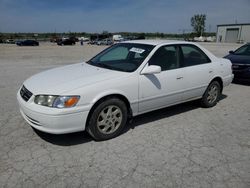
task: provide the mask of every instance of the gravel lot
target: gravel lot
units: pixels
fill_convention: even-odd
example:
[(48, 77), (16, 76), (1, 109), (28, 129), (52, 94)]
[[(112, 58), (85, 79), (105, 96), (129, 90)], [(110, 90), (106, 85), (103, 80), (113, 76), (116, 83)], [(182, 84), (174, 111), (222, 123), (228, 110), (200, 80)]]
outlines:
[[(0, 183), (1, 187), (81, 187), (129, 187), (133, 188), (138, 187), (227, 187), (250, 187), (250, 86), (238, 84), (232, 84), (224, 90), (224, 94), (218, 105), (213, 108), (207, 109), (201, 108), (195, 101), (152, 112), (135, 118), (122, 135), (112, 140), (101, 142), (95, 142), (84, 132), (62, 135), (53, 135), (36, 132), (24, 121), (19, 112), (16, 97), (16, 92), (24, 80), (34, 74), (50, 68), (86, 60), (106, 47), (90, 46), (86, 45), (66, 46), (59, 46), (49, 43), (41, 43), (39, 47), (18, 47), (14, 45), (0, 44)], [(200, 43), (220, 58), (230, 50), (240, 46), (236, 44)]]

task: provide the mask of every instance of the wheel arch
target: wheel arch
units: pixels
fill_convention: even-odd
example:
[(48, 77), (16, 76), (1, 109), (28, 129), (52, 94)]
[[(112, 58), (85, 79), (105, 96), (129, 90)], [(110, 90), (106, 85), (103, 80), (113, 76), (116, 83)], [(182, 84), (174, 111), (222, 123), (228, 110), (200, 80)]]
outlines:
[(220, 84), (221, 88), (220, 87), (221, 91), (220, 91), (222, 94), (223, 90), (223, 81), (221, 77), (217, 76), (214, 78), (213, 78), (209, 84), (209, 85), (214, 81), (216, 81)]
[(114, 94), (109, 94), (101, 97), (97, 100), (95, 101), (90, 110), (87, 117), (86, 126), (87, 128), (89, 120), (95, 108), (104, 101), (109, 99), (112, 98), (117, 98), (123, 101), (126, 105), (128, 112), (128, 118), (131, 118), (133, 113), (132, 110), (129, 100), (124, 95), (118, 93)]

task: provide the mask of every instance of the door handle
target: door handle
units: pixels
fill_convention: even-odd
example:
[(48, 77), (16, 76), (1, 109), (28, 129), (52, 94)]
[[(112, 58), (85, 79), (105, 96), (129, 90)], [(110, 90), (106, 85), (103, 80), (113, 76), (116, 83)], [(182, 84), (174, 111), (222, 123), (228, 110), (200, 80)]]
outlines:
[(182, 79), (184, 78), (180, 76), (180, 77), (175, 78), (178, 79), (176, 80)]
[(209, 73), (213, 73), (212, 69), (211, 71), (210, 69)]

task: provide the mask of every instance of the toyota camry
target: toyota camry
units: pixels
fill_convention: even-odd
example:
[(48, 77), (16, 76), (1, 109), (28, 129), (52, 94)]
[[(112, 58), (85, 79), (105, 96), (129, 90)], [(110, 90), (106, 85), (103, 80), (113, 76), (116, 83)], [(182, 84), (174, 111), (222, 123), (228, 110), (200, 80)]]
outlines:
[(17, 95), (21, 113), (23, 117), (33, 128), (47, 133), (60, 134), (68, 133), (86, 130), (95, 140), (105, 140), (113, 138), (117, 136), (121, 133), (129, 118), (151, 111), (192, 100), (200, 100), (202, 106), (207, 107), (211, 107), (215, 106), (219, 99), (224, 87), (230, 84), (233, 78), (230, 60), (218, 58), (198, 44), (188, 42), (174, 41), (146, 40), (139, 40), (134, 41), (122, 42), (111, 46), (98, 54), (86, 62), (69, 65), (49, 70), (35, 75), (27, 79), (20, 88)]

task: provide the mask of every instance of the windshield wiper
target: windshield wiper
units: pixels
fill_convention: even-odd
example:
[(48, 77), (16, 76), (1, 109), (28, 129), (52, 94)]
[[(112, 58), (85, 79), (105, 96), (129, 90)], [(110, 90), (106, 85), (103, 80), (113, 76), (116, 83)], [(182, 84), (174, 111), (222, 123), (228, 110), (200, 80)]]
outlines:
[(90, 60), (86, 62), (88, 64), (95, 65), (93, 61), (91, 60)]
[(92, 65), (95, 66), (108, 69), (113, 70), (125, 72), (132, 72), (129, 70), (120, 68), (111, 66), (103, 63), (94, 63), (94, 62), (90, 60), (90, 61), (87, 62), (87, 63)]
[(131, 72), (131, 70), (129, 69), (127, 69), (116, 67), (111, 66), (106, 64), (100, 63), (97, 64), (102, 66), (99, 67), (101, 67), (113, 70), (117, 71), (126, 72)]
[(105, 64), (101, 63), (96, 63), (91, 60), (90, 59), (87, 63), (94, 66), (105, 68), (111, 69), (112, 67), (109, 66)]
[(98, 67), (109, 68), (111, 67), (106, 64), (102, 63), (96, 63), (95, 65), (100, 66)]
[(117, 69), (113, 67), (103, 63), (99, 63), (95, 64), (95, 65), (100, 67), (109, 69), (114, 70), (115, 70)]

